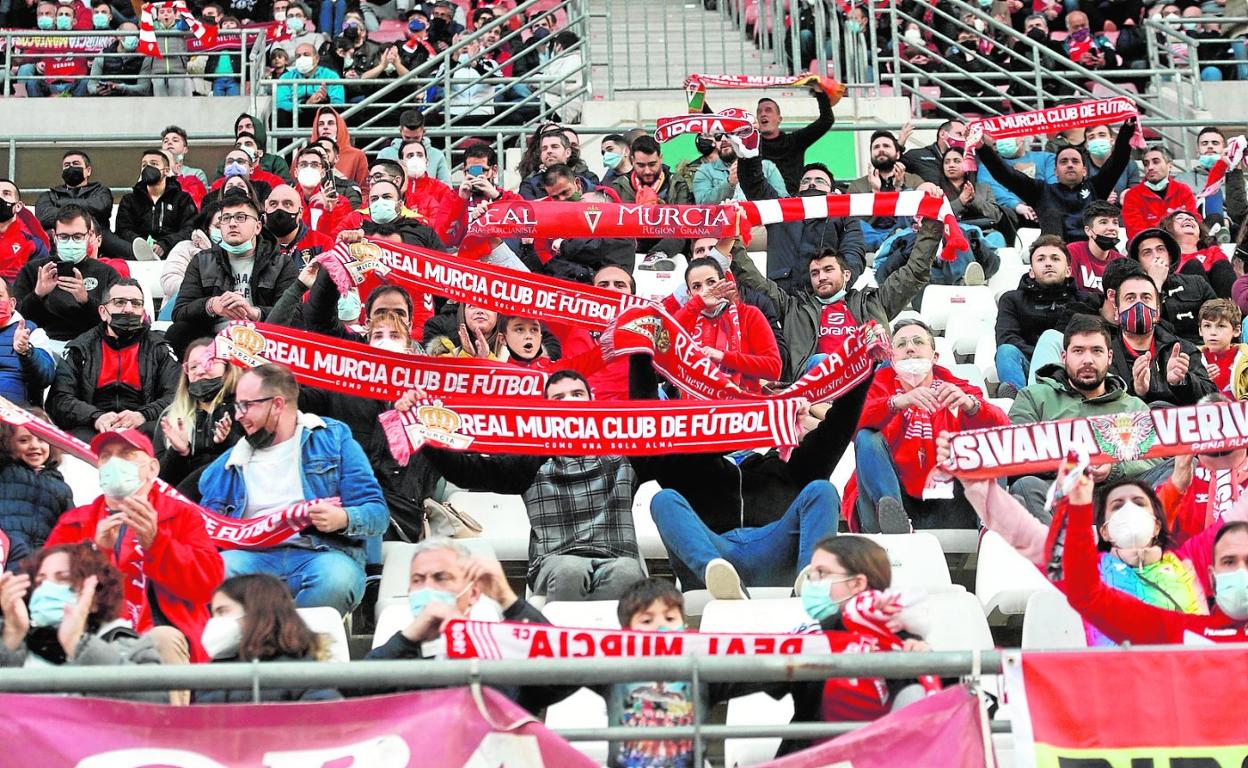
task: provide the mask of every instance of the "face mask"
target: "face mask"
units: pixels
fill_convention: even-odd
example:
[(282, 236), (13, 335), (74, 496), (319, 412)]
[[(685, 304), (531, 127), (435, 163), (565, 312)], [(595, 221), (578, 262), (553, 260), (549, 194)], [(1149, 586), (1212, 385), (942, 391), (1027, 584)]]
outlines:
[(1202, 155), (1198, 158), (1198, 162), (1206, 169), (1211, 169), (1221, 157), (1218, 155)]
[(823, 299), (825, 298), (816, 297), (822, 305), (830, 305), (843, 300), (847, 293), (846, 289), (842, 288), (842, 289), (830, 297)]
[(57, 257), (60, 261), (73, 264), (79, 263), (86, 258), (88, 249), (86, 241), (80, 242), (71, 241), (66, 243), (57, 242)]
[(398, 353), (409, 353), (408, 347), (400, 339), (384, 338), (371, 343), (372, 348)]
[(0, 223), (4, 223), (13, 219), (15, 215), (14, 210), (14, 204), (0, 197)]
[(855, 20), (846, 20), (846, 32), (852, 35), (855, 35), (861, 32), (861, 23)]
[(218, 616), (210, 618), (206, 623), (201, 638), (202, 645), (211, 658), (224, 658), (237, 654), (242, 638), (241, 615), (239, 616)]
[[(158, 168), (149, 165), (142, 168), (140, 175), (140, 181), (144, 184), (150, 186), (158, 184), (164, 176)], [(227, 167), (227, 175), (229, 170)]]
[(807, 580), (802, 586), (800, 595), (803, 607), (806, 612), (812, 619), (821, 622), (838, 613), (843, 601), (837, 601), (831, 597), (830, 590), (833, 585), (848, 580), (848, 578), (835, 579), (835, 577), (818, 581)]
[(397, 218), (398, 214), (397, 205), (396, 201), (385, 199), (378, 199), (370, 203), (370, 216), (374, 222), (381, 223), (387, 223)]
[(425, 176), (427, 172), (427, 159), (416, 156), (411, 156), (405, 162), (405, 168), (410, 177), (419, 178)]
[[(695, 147), (700, 156), (707, 156), (715, 147), (715, 143), (711, 137), (704, 134), (698, 134), (695, 138)], [(623, 157), (615, 153), (607, 153), (621, 159)], [(614, 167), (620, 163), (618, 159), (615, 165), (611, 165), (607, 167)], [(604, 164), (606, 164), (606, 154), (604, 154)]]
[(1235, 571), (1215, 574), (1214, 579), (1215, 597), (1218, 608), (1230, 618), (1236, 621), (1243, 621), (1248, 618), (1248, 570), (1240, 569)]
[(37, 29), (44, 30), (50, 30), (54, 27), (55, 23), (52, 17), (43, 16), (36, 19)]
[(1092, 156), (1099, 158), (1107, 156), (1111, 151), (1112, 147), (1111, 143), (1108, 139), (1098, 138), (1087, 141), (1087, 149)]
[(1149, 546), (1153, 540), (1156, 521), (1154, 514), (1149, 510), (1133, 502), (1126, 502), (1112, 516), (1106, 526), (1108, 537), (1115, 548), (1127, 550), (1137, 550)]
[(351, 323), (358, 322), (361, 310), (361, 301), (358, 293), (350, 292), (339, 297), (337, 303), (337, 314), (339, 319), (345, 323)]
[(349, 69), (353, 67), (354, 61), (353, 57), (349, 56), (343, 56), (343, 65), (344, 69)]
[(108, 28), (111, 21), (111, 15), (106, 13), (95, 13), (92, 18), (94, 28), (100, 30)]
[(131, 462), (117, 457), (112, 457), (99, 470), (99, 479), (100, 487), (105, 496), (114, 499), (124, 499), (134, 494), (141, 487), (141, 480), (138, 466)]
[(679, 625), (674, 627), (665, 626), (661, 626), (656, 629), (656, 631), (661, 632), (682, 632), (686, 630), (686, 627), (683, 623)]
[(286, 21), (286, 25), (289, 31), (296, 34), (300, 33), (305, 29), (306, 21), (301, 18), (289, 18), (284, 21)]
[(127, 36), (121, 40), (121, 45), (124, 50), (133, 52), (133, 51), (137, 50), (139, 40), (137, 36)]
[(1026, 33), (1026, 36), (1033, 41), (1039, 43), (1044, 42), (1047, 38), (1047, 33), (1042, 29), (1037, 27), (1032, 29)]
[(999, 155), (1003, 157), (1013, 157), (1017, 154), (1019, 147), (1017, 140), (1011, 138), (1009, 139), (1001, 139), (996, 142), (996, 150)]
[(119, 339), (123, 341), (131, 340), (147, 328), (148, 324), (145, 318), (141, 315), (126, 313), (113, 313), (107, 322), (108, 326)]
[(306, 189), (311, 189), (320, 185), (323, 179), (322, 173), (312, 168), (304, 168), (298, 170), (296, 174), (296, 179), (299, 185)]
[(602, 154), (602, 159), (604, 166), (608, 169), (614, 169), (619, 165), (623, 158), (620, 154), (613, 152), (607, 152)]
[(70, 166), (63, 169), (62, 174), (62, 178), (66, 185), (73, 187), (82, 184), (85, 179), (85, 172), (83, 168), (78, 166)]
[(1135, 335), (1146, 335), (1152, 331), (1158, 316), (1158, 310), (1148, 306), (1139, 300), (1119, 313), (1119, 325), (1125, 332)]
[(28, 610), (30, 622), (33, 627), (46, 627), (57, 626), (62, 622), (66, 608), (72, 603), (76, 603), (78, 596), (70, 585), (45, 581), (32, 591)]
[(907, 29), (904, 35), (906, 42), (912, 46), (923, 47), (923, 38), (921, 30), (916, 28)]
[(219, 245), (223, 251), (232, 256), (243, 256), (254, 249), (254, 240), (248, 240), (235, 245), (222, 240)]
[(295, 231), (299, 224), (299, 219), (297, 215), (286, 210), (278, 209), (271, 212), (266, 215), (266, 228), (274, 235), (279, 238), (285, 237)]
[(210, 227), (208, 234), (210, 242), (214, 244), (222, 244), (222, 231), (217, 227)]
[(455, 606), (459, 595), (428, 587), (424, 587), (408, 594), (409, 611), (413, 617), (418, 616), (430, 603), (440, 603), (451, 606)]
[(297, 72), (305, 76), (311, 74), (315, 68), (312, 57), (307, 55), (297, 57), (295, 63), (295, 68)]
[(188, 392), (193, 399), (198, 402), (206, 402), (212, 400), (221, 390), (223, 386), (223, 377), (218, 377), (214, 378), (204, 379), (192, 382), (188, 382)]
[(249, 175), (249, 169), (246, 165), (239, 163), (228, 163), (224, 170), (224, 178), (239, 177), (247, 178)]
[(1161, 180), (1156, 182), (1145, 180), (1144, 183), (1146, 187), (1155, 192), (1160, 192), (1166, 189), (1170, 178), (1166, 177)]
[(904, 383), (911, 387), (919, 386), (931, 371), (933, 366), (933, 361), (925, 358), (909, 358), (893, 362), (893, 367), (898, 378)]
[(1110, 251), (1117, 247), (1118, 238), (1105, 235), (1095, 235), (1093, 238), (1095, 245), (1103, 251)]
[(286, 18), (286, 13), (284, 10), (274, 11), (274, 20), (280, 22), (284, 22)]
[[(275, 431), (267, 426), (263, 426), (252, 433), (245, 436), (244, 439), (254, 451), (264, 450), (272, 445), (275, 439)], [(266, 425), (272, 416), (272, 407), (270, 403), (269, 411), (266, 415), (265, 422)]]
[(66, 16), (57, 16), (55, 20), (55, 26), (57, 30), (66, 31), (72, 29), (73, 23), (73, 18)]

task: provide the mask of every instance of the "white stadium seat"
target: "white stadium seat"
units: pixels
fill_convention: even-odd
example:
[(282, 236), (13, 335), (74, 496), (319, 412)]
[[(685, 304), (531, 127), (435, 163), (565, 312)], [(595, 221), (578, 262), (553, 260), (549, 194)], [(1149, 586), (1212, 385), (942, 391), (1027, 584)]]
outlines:
[(454, 491), (447, 500), (458, 509), (468, 514), (482, 526), (482, 535), (476, 539), (490, 544), (498, 560), (505, 562), (527, 561), (529, 534), (531, 528), (525, 504), (521, 496), (461, 491)]
[(996, 304), (991, 291), (987, 286), (968, 286), (928, 285), (923, 292), (920, 307), (921, 318), (936, 332), (944, 331), (953, 313), (965, 313), (968, 309), (979, 313), (992, 312), (995, 317)]
[(1021, 616), (1024, 612), (1029, 598), (1036, 592), (1057, 592), (1055, 588), (1038, 568), (1019, 554), (997, 533), (988, 530), (982, 537), (978, 557), (975, 591), (991, 624), (1003, 623), (1011, 616)]
[[(417, 545), (403, 542), (387, 542), (383, 547), (383, 567), (374, 614), (378, 621), (387, 607), (396, 604), (406, 605), (410, 576), (410, 566), (413, 553)], [(488, 541), (481, 539), (469, 538), (455, 540), (474, 554), (489, 557), (498, 558)]]
[(335, 609), (325, 606), (306, 608), (298, 608), (297, 612), (309, 629), (318, 634), (325, 636), (329, 642), (329, 661), (344, 662), (350, 661), (349, 647), (343, 618)]
[(1064, 649), (1080, 649), (1088, 647), (1083, 619), (1069, 604), (1065, 596), (1058, 591), (1040, 591), (1032, 594), (1027, 601), (1022, 630), (1022, 648), (1047, 650)]
[(935, 592), (964, 591), (963, 587), (953, 584), (940, 542), (932, 533), (924, 531), (910, 534), (861, 534), (881, 545), (887, 551), (892, 569), (892, 587), (896, 589)]
[[(566, 699), (547, 708), (545, 723), (548, 728), (556, 729), (602, 728), (608, 725), (607, 703), (600, 694), (584, 687)], [(616, 613), (618, 601), (604, 601), (566, 602), (558, 601), (547, 603), (541, 610), (554, 626), (605, 629), (616, 629), (620, 627)], [(601, 764), (605, 764), (608, 752), (608, 742), (574, 742), (572, 746)]]
[(667, 554), (651, 512), (651, 499), (662, 489), (656, 481), (648, 481), (639, 486), (635, 494), (632, 511), (634, 525), (640, 553), (643, 559), (658, 560), (667, 560)]

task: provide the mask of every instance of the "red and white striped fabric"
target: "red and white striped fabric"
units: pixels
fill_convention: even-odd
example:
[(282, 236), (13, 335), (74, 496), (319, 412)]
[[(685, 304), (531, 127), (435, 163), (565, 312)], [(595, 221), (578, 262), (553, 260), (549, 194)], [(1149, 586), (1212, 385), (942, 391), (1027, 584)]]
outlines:
[(1227, 143), (1227, 148), (1225, 156), (1219, 159), (1211, 168), (1204, 187), (1197, 195), (1197, 199), (1203, 199), (1210, 195), (1215, 194), (1222, 189), (1226, 173), (1244, 163), (1245, 151), (1248, 147), (1248, 137), (1242, 135), (1231, 138)]
[(154, 20), (157, 11), (161, 9), (172, 8), (187, 25), (194, 36), (206, 45), (211, 45), (216, 37), (215, 29), (207, 27), (194, 17), (183, 0), (167, 0), (164, 2), (146, 3), (142, 6), (139, 29), (139, 53), (156, 58), (163, 58), (155, 32)]

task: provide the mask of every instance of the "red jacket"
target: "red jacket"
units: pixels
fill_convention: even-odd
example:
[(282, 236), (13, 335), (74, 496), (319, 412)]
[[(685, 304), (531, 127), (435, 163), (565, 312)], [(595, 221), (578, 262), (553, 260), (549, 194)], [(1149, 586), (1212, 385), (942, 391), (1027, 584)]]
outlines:
[(1161, 219), (1171, 212), (1182, 210), (1195, 212), (1198, 208), (1195, 196), (1190, 187), (1172, 177), (1168, 183), (1164, 200), (1142, 182), (1126, 190), (1122, 199), (1122, 217), (1128, 239), (1132, 238), (1139, 232), (1159, 225)]
[(1102, 581), (1099, 568), (1100, 557), (1093, 536), (1093, 511), (1091, 505), (1066, 506), (1067, 518), (1063, 558), (1064, 580), (1058, 585), (1067, 596), (1069, 603), (1085, 619), (1116, 643), (1153, 644), (1183, 644), (1187, 632), (1218, 642), (1245, 642), (1248, 638), (1244, 623), (1232, 620), (1215, 606), (1210, 615), (1187, 614), (1149, 605), (1132, 596), (1109, 587)]
[(278, 245), (278, 251), (281, 255), (295, 257), (296, 266), (300, 268), (320, 254), (333, 248), (335, 241), (325, 234), (316, 231), (305, 224), (301, 223), (300, 226), (302, 230), (300, 237), (288, 246)]
[(344, 197), (339, 197), (333, 209), (328, 210), (310, 202), (309, 198), (302, 188), (295, 185), (301, 196), (303, 204), (301, 218), (304, 225), (329, 238), (332, 242), (342, 219), (352, 212), (351, 203)]
[(946, 408), (928, 415), (931, 423), (930, 436), (907, 436), (910, 426), (920, 424), (918, 408), (897, 412), (891, 411), (888, 400), (903, 391), (892, 367), (879, 368), (876, 372), (860, 417), (859, 428), (879, 431), (888, 445), (904, 492), (912, 498), (921, 498), (929, 475), (936, 464), (936, 438), (943, 431), (957, 432), (961, 430), (1009, 425), (1009, 419), (1001, 409), (987, 401), (979, 389), (953, 375), (942, 366), (934, 365), (932, 371), (933, 379), (956, 387), (975, 398), (981, 406), (973, 416), (961, 411), (956, 415)]
[[(138, 617), (129, 617), (137, 632), (145, 632), (154, 626), (149, 594), (155, 592), (160, 611), (189, 641), (193, 662), (210, 661), (199, 640), (209, 616), (208, 605), (214, 592), (224, 578), (223, 560), (207, 534), (197, 507), (152, 489), (146, 497), (157, 513), (158, 523), (156, 537), (149, 551), (143, 553), (132, 530), (126, 528), (109, 558), (127, 579), (125, 586), (127, 602), (141, 607)], [(101, 495), (90, 505), (74, 508), (63, 514), (45, 543), (47, 547), (93, 540), (98, 524), (110, 514)], [(146, 590), (129, 578), (140, 566), (152, 589)]]
[(546, 327), (560, 340), (562, 356), (555, 368), (577, 371), (587, 378), (594, 400), (626, 400), (630, 399), (629, 382), (629, 359), (626, 354), (608, 361), (603, 358), (601, 346), (597, 337), (584, 328), (556, 323), (546, 323)]
[(681, 327), (700, 339), (701, 344), (719, 349), (725, 353), (720, 367), (736, 383), (747, 391), (760, 392), (759, 379), (775, 380), (780, 377), (783, 365), (773, 332), (765, 316), (758, 308), (739, 301), (734, 303), (739, 321), (740, 344), (732, 345), (729, 340), (733, 332), (730, 311), (732, 307), (727, 308), (715, 318), (709, 318), (702, 313), (706, 305), (700, 296), (693, 295), (674, 316)]
[(180, 175), (176, 177), (183, 191), (187, 192), (193, 200), (197, 208), (201, 208), (203, 199), (207, 195), (207, 190), (203, 182), (198, 177), (190, 175)]
[(466, 203), (453, 188), (442, 182), (427, 176), (409, 180), (405, 192), (404, 203), (406, 207), (419, 213), (448, 245), (456, 245), (462, 240), (465, 230), (460, 228), (460, 219), (466, 219)]
[[(289, 184), (289, 182), (270, 172), (262, 170), (258, 165), (249, 172), (248, 180), (252, 182), (261, 182), (269, 186), (270, 191), (278, 186)], [(214, 192), (222, 188), (228, 177), (223, 176), (213, 181), (208, 190)]]

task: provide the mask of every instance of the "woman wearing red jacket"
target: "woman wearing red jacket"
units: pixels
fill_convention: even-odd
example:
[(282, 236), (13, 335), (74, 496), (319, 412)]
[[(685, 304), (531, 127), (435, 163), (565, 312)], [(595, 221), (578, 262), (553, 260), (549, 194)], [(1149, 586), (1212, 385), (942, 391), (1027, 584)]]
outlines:
[(704, 354), (713, 361), (736, 383), (748, 392), (761, 392), (760, 379), (774, 381), (781, 376), (782, 364), (774, 334), (761, 310), (738, 301), (735, 281), (726, 280), (723, 268), (712, 258), (698, 258), (690, 261), (684, 277), (692, 298), (676, 313), (675, 319), (684, 329), (690, 332)]
[[(1063, 557), (1064, 580), (1059, 585), (1076, 611), (1113, 641), (1140, 644), (1178, 644), (1187, 642), (1189, 634), (1215, 642), (1243, 642), (1248, 639), (1245, 625), (1248, 621), (1248, 522), (1226, 523), (1212, 539), (1212, 563), (1208, 567), (1215, 597), (1215, 606), (1208, 615), (1183, 613), (1149, 605), (1132, 596), (1114, 589), (1102, 581), (1099, 565), (1100, 557), (1093, 534), (1092, 480), (1085, 474), (1077, 481), (1065, 499), (1059, 501), (1050, 538), (1054, 539), (1063, 527), (1065, 535)], [(1065, 470), (1059, 472), (1058, 485), (1065, 480)]]
[(1181, 254), (1177, 269), (1180, 273), (1200, 276), (1208, 280), (1218, 298), (1231, 298), (1233, 284), (1237, 277), (1230, 261), (1221, 247), (1213, 240), (1195, 214), (1187, 210), (1180, 210), (1169, 214), (1160, 221), (1159, 227), (1171, 234), (1179, 245)]

